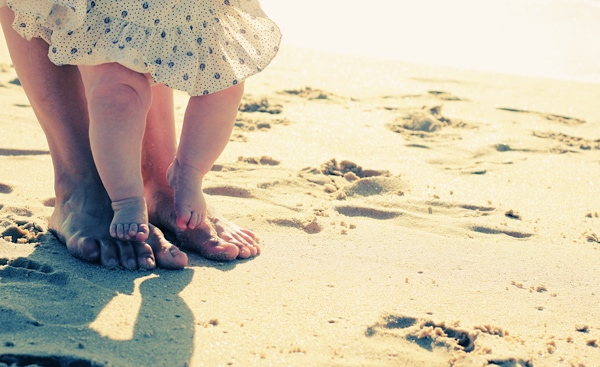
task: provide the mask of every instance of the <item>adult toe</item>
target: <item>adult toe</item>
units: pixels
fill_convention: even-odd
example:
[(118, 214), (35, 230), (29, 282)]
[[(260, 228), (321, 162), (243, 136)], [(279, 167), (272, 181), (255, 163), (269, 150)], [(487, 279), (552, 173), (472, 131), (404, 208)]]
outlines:
[(166, 269), (183, 269), (188, 263), (188, 258), (186, 254), (179, 250), (179, 248), (166, 240), (162, 232), (156, 227), (150, 224), (150, 234), (146, 242), (152, 249), (158, 267)]
[(82, 236), (77, 233), (66, 241), (66, 245), (68, 250), (72, 255), (90, 262), (98, 262), (100, 258), (101, 251), (99, 243), (93, 238), (85, 236)]
[(137, 261), (137, 265), (139, 269), (150, 270), (156, 268), (156, 263), (154, 254), (152, 248), (147, 244), (143, 242), (132, 242), (132, 246), (136, 255)]

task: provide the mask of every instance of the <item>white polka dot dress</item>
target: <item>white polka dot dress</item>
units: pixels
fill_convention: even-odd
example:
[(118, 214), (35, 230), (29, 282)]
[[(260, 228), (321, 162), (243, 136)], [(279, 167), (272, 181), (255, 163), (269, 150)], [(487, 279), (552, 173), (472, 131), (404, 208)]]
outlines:
[(111, 62), (117, 62), (140, 73), (149, 73), (156, 83), (162, 83), (172, 88), (185, 91), (192, 95), (203, 95), (225, 89), (264, 69), (278, 53), (281, 36), (280, 30), (264, 13), (257, 0), (0, 0), (0, 6), (7, 5), (15, 12), (14, 28), (25, 38), (40, 37), (50, 43), (49, 52), (50, 60), (58, 65), (94, 65)]

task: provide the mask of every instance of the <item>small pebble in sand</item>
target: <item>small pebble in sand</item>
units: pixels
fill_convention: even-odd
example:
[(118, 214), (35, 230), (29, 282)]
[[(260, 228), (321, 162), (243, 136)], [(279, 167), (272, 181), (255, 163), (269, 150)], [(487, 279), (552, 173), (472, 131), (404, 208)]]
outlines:
[(345, 200), (347, 197), (346, 193), (345, 193), (342, 191), (340, 191), (340, 193), (339, 191), (335, 197), (336, 200)]
[(506, 217), (518, 220), (522, 220), (522, 218), (520, 214), (514, 211), (512, 210), (514, 209), (511, 209), (504, 213)]
[(327, 193), (333, 193), (337, 191), (337, 189), (334, 185), (330, 184), (325, 184), (324, 187), (324, 191)]
[(217, 326), (219, 323), (218, 319), (210, 319), (208, 322), (208, 324), (215, 326)]
[(556, 343), (554, 341), (550, 341), (546, 343), (546, 349), (547, 353), (552, 354), (556, 351), (557, 347), (556, 348)]
[(511, 281), (511, 285), (515, 286), (515, 287), (523, 289), (524, 287), (523, 283), (519, 283), (513, 280)]
[(579, 332), (586, 333), (590, 332), (589, 331), (589, 326), (584, 324), (578, 324), (576, 325), (575, 326), (575, 330)]
[(343, 228), (342, 228), (340, 232), (341, 234), (345, 235), (349, 234), (348, 233), (347, 229)]
[(354, 172), (348, 172), (344, 174), (344, 178), (349, 181), (352, 182), (352, 181), (356, 181), (360, 179)]
[(321, 232), (323, 228), (321, 226), (316, 220), (314, 220), (304, 225), (304, 229), (307, 233), (311, 234), (315, 234)]
[(351, 223), (349, 225), (349, 229), (355, 229), (356, 227), (356, 225)]
[(547, 290), (547, 289), (544, 285), (541, 285), (537, 286), (535, 290), (540, 293), (548, 291)]
[(428, 213), (431, 214), (433, 213), (433, 211), (431, 207), (428, 207)]
[(598, 340), (596, 339), (590, 339), (586, 340), (586, 345), (588, 346), (597, 348), (598, 346)]

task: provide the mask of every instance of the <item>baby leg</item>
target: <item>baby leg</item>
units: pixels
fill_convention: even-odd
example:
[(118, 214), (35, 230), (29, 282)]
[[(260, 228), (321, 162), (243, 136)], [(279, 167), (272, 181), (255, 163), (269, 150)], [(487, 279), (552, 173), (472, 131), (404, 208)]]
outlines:
[(174, 192), (177, 218), (176, 223), (181, 230), (196, 228), (206, 220), (206, 203), (202, 191), (202, 179), (210, 170), (228, 143), (235, 121), (238, 108), (244, 91), (243, 82), (227, 89), (208, 95), (191, 97), (185, 113), (184, 122), (176, 158), (169, 168), (167, 174), (167, 179)]
[(147, 77), (115, 63), (93, 66), (79, 66), (86, 91), (90, 120), (89, 137), (94, 161), (103, 184), (112, 202), (114, 214), (109, 230), (111, 236), (125, 240), (133, 239), (142, 242), (146, 240), (149, 233), (147, 208), (144, 198), (144, 190), (141, 172), (141, 149), (146, 117), (151, 101), (151, 90)]

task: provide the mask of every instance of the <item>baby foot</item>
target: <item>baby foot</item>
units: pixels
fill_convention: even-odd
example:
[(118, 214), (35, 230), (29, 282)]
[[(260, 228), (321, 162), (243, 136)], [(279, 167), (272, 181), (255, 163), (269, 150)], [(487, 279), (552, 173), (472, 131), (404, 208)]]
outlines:
[(149, 235), (148, 216), (145, 199), (142, 197), (133, 197), (122, 200), (113, 201), (111, 205), (113, 209), (114, 213), (109, 232), (112, 237), (123, 240), (135, 240), (139, 242), (143, 242), (147, 239)]
[(206, 217), (207, 205), (203, 194), (201, 185), (204, 174), (190, 165), (180, 164), (176, 158), (167, 171), (167, 180), (174, 192), (174, 200), (176, 215), (176, 225), (180, 230), (195, 229), (205, 221)]

